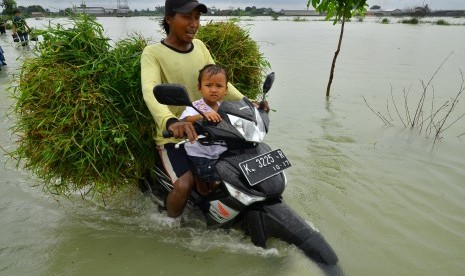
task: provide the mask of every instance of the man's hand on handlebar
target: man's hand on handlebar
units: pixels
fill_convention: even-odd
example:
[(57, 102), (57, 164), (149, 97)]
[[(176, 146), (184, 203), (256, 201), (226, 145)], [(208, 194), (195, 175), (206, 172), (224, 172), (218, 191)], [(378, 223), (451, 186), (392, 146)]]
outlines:
[(264, 111), (267, 113), (270, 111), (270, 107), (269, 106), (268, 101), (262, 101), (260, 102), (254, 102), (255, 107)]
[(176, 138), (186, 138), (192, 143), (198, 139), (198, 136), (194, 128), (192, 123), (188, 122), (177, 122), (170, 125), (169, 124), (168, 130), (172, 132), (172, 136)]

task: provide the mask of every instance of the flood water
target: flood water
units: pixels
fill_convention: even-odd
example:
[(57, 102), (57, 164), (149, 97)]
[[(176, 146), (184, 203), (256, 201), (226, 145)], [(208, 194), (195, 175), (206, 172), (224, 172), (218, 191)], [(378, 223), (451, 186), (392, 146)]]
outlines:
[[(326, 101), (325, 93), (331, 61), (337, 44), (340, 26), (333, 26), (330, 22), (310, 21), (297, 22), (283, 17), (276, 21), (266, 18), (253, 18), (239, 23), (250, 28), (251, 37), (257, 41), (276, 74), (276, 80), (269, 95), (272, 125), (266, 141), (274, 148), (282, 148), (293, 165), (288, 171), (289, 184), (284, 194), (285, 201), (307, 221), (313, 223), (323, 234), (338, 254), (342, 271), (347, 275), (464, 275), (465, 265), (465, 134), (465, 117), (446, 131), (434, 145), (431, 135), (404, 127), (393, 108), (391, 97), (395, 99), (399, 113), (405, 114), (403, 91), (410, 90), (408, 101), (412, 114), (422, 92), (422, 80), (425, 86), (444, 60), (450, 55), (431, 82), (436, 108), (459, 92), (462, 81), (460, 70), (465, 70), (465, 26), (410, 25), (377, 23), (375, 19), (347, 23), (341, 52), (337, 61), (330, 100)], [(0, 170), (0, 275), (322, 275), (320, 268), (293, 247), (273, 239), (268, 249), (256, 248), (240, 231), (206, 230), (201, 216), (194, 210), (187, 210), (182, 219), (173, 220), (157, 212), (151, 201), (134, 191), (120, 194), (107, 201), (106, 207), (76, 198), (70, 200), (52, 197), (41, 190), (39, 181), (25, 171), (15, 169), (15, 162), (2, 155)], [(0, 73), (0, 145), (7, 150), (14, 150), (14, 139), (10, 130), (15, 118), (6, 115), (13, 103), (6, 90), (22, 59), (32, 52), (11, 44), (11, 32), (0, 39), (8, 65)], [(157, 41), (163, 38), (155, 18), (136, 17), (132, 18), (99, 18), (107, 33), (113, 39), (124, 37), (129, 33), (138, 32)], [(394, 126), (386, 126), (365, 104), (363, 96), (374, 110), (386, 114), (388, 104)], [(462, 100), (451, 114), (447, 125), (465, 113), (465, 104)], [(47, 21), (30, 19), (29, 25), (39, 27)], [(425, 119), (431, 112), (431, 101), (425, 107)], [(463, 23), (463, 19), (452, 19)]]

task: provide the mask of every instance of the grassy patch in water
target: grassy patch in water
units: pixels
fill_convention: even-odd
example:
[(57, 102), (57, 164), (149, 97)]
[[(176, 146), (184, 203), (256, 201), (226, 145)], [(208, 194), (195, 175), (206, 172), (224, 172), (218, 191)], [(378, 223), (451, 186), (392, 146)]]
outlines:
[(419, 24), (419, 19), (417, 18), (413, 18), (409, 19), (404, 19), (400, 21), (400, 23), (405, 24), (410, 24), (414, 25)]
[[(391, 86), (391, 106), (387, 100), (386, 113), (377, 111), (370, 106), (364, 96), (362, 98), (367, 106), (377, 117), (383, 121), (385, 125), (394, 126), (394, 117), (390, 114), (396, 114), (401, 123), (407, 128), (423, 133), (428, 137), (434, 134), (433, 146), (438, 139), (441, 139), (445, 131), (465, 117), (465, 113), (458, 107), (462, 94), (465, 90), (465, 77), (460, 69), (461, 81), (456, 95), (442, 103), (438, 104), (435, 97), (436, 93), (432, 83), (437, 74), (446, 61), (452, 56), (453, 52), (451, 52), (439, 66), (431, 77), (428, 82), (420, 81), (422, 91), (419, 98), (413, 100), (413, 107), (411, 104), (412, 100), (409, 96), (412, 87), (404, 88), (403, 93), (403, 104), (396, 103)], [(465, 133), (461, 133), (457, 137), (465, 136)], [(455, 115), (455, 119), (451, 118)]]
[(450, 23), (443, 19), (440, 19), (436, 21), (435, 24), (438, 25), (450, 25)]
[[(142, 97), (140, 77), (140, 54), (149, 41), (135, 34), (113, 44), (104, 34), (103, 27), (91, 17), (84, 15), (73, 19), (74, 27), (67, 29), (58, 24), (43, 30), (35, 30), (36, 35), (42, 35), (44, 39), (35, 50), (35, 56), (27, 59), (22, 64), (17, 86), (13, 88), (12, 96), (16, 101), (14, 111), (17, 121), (12, 130), (18, 137), (16, 150), (9, 154), (18, 161), (18, 166), (24, 166), (43, 180), (44, 190), (57, 195), (66, 195), (76, 191), (106, 195), (136, 184), (143, 172), (157, 161), (154, 140), (154, 123)], [(258, 47), (248, 36), (247, 32), (239, 33), (243, 36), (238, 38), (236, 33), (241, 31), (227, 23), (208, 26), (206, 30), (214, 29), (211, 42), (206, 41), (218, 63), (233, 69), (233, 83), (250, 97), (254, 98), (260, 89), (262, 67), (269, 64), (262, 58), (257, 58)], [(208, 37), (208, 30), (203, 36)]]
[(293, 18), (293, 21), (296, 22), (303, 22), (308, 20), (299, 16), (297, 16)]
[(383, 18), (380, 22), (382, 24), (389, 24), (390, 22), (391, 21), (387, 18)]

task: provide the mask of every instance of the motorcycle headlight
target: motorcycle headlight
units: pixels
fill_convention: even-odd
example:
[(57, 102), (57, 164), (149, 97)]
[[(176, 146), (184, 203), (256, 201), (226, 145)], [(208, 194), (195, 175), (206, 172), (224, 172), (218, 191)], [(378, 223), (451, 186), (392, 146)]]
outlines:
[(288, 182), (288, 180), (286, 174), (285, 175), (284, 171), (281, 172), (284, 178), (284, 185), (287, 186)]

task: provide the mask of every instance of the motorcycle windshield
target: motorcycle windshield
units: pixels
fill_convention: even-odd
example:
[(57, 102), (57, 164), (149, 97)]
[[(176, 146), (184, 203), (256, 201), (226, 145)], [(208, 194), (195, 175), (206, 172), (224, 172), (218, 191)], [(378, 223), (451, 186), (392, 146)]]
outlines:
[[(233, 102), (223, 102), (218, 111), (218, 112), (225, 121), (231, 125), (234, 129), (235, 130), (230, 132), (235, 136), (240, 135), (242, 140), (249, 142), (262, 142), (267, 131), (267, 126), (260, 113), (247, 98), (243, 98), (241, 101)], [(224, 130), (228, 129), (220, 124), (218, 126)]]
[(257, 109), (254, 108), (256, 122), (245, 119), (234, 115), (228, 114), (229, 120), (236, 130), (243, 136), (246, 141), (251, 142), (262, 142), (265, 136), (266, 132), (265, 126), (263, 121)]

